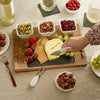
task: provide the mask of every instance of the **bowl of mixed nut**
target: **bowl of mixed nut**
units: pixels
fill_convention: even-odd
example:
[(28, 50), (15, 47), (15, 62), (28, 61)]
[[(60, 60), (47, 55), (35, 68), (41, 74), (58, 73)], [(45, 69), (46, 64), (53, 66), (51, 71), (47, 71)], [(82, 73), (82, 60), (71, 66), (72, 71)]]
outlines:
[(69, 91), (73, 90), (76, 86), (77, 78), (76, 80), (75, 74), (74, 76), (71, 72), (65, 71), (60, 73), (56, 76), (55, 80), (55, 84), (59, 90), (60, 89), (62, 91)]
[(42, 35), (43, 37), (47, 37), (52, 35), (55, 31), (55, 25), (53, 21), (41, 21), (43, 22), (38, 22), (38, 30), (41, 36)]
[(16, 25), (16, 29), (17, 35), (18, 36), (23, 39), (25, 38), (29, 38), (33, 33), (33, 28), (31, 23), (22, 23), (24, 24), (20, 24)]

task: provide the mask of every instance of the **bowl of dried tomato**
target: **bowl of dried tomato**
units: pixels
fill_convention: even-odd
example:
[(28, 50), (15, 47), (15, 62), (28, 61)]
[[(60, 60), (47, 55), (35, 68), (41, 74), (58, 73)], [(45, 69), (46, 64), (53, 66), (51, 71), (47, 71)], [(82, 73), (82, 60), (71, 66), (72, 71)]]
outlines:
[(75, 74), (74, 76), (71, 72), (65, 71), (63, 72), (62, 72), (58, 74), (57, 75), (55, 79), (55, 84), (59, 90), (60, 89), (62, 91), (69, 91), (73, 90), (76, 86), (77, 78), (76, 80)]

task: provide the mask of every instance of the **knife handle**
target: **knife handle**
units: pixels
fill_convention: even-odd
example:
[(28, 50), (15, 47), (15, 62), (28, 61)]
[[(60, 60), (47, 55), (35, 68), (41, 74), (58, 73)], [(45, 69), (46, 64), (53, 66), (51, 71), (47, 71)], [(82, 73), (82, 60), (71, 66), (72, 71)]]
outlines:
[(67, 49), (70, 49), (72, 47), (65, 47), (61, 49), (61, 52), (63, 52)]
[(39, 75), (35, 75), (37, 76), (33, 77), (29, 84), (31, 87), (35, 87), (35, 86), (37, 83), (39, 79)]

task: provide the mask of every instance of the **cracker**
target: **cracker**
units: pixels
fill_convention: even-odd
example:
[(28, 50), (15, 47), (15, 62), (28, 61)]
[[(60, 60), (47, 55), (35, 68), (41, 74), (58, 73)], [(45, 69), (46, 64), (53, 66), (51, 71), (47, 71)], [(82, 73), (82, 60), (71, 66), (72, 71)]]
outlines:
[(35, 51), (38, 55), (38, 58), (37, 58), (41, 64), (46, 63), (44, 62), (48, 61), (48, 58), (46, 54), (44, 49), (45, 45), (45, 43), (49, 40), (46, 38), (40, 38), (37, 42), (37, 46), (35, 50)]
[(42, 45), (41, 44), (35, 52), (38, 54), (38, 58), (37, 58), (41, 64), (45, 63), (47, 60), (48, 62), (48, 58), (46, 54)]
[(43, 38), (41, 42), (41, 46), (42, 44), (43, 48), (48, 40), (47, 38)]

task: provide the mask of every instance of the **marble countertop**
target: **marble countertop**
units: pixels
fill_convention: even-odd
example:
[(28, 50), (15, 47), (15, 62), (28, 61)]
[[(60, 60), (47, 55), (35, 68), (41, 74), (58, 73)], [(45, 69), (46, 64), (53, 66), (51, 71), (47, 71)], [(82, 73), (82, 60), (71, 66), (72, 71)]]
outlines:
[[(57, 0), (57, 4), (59, 9), (60, 9), (61, 13), (53, 15), (46, 17), (42, 17), (37, 5), (40, 3), (40, 0), (14, 0), (14, 3), (16, 15), (16, 20), (14, 24), (10, 26), (5, 26), (0, 23), (0, 29), (1, 29), (7, 32), (11, 40), (9, 49), (2, 55), (0, 57), (0, 100), (52, 100), (50, 99), (55, 100), (100, 100), (100, 79), (95, 75), (91, 69), (90, 64), (90, 60), (93, 54), (96, 50), (100, 49), (100, 46), (92, 46), (88, 45), (85, 49), (87, 60), (87, 66), (83, 67), (76, 67), (57, 69), (47, 70), (40, 79), (36, 87), (33, 88), (29, 87), (29, 83), (32, 78), (36, 75), (37, 71), (27, 72), (17, 73), (14, 71), (14, 67), (13, 58), (14, 60), (13, 53), (13, 47), (12, 30), (15, 29), (17, 23), (27, 22), (32, 22), (33, 24), (33, 26), (37, 26), (37, 23), (38, 21), (50, 19), (54, 21), (57, 26), (59, 24), (59, 20), (65, 18), (73, 18), (77, 20), (77, 22), (80, 26), (81, 32), (83, 36), (89, 29), (90, 28), (84, 27), (83, 26), (83, 22), (84, 12), (86, 12), (87, 11), (90, 0), (80, 0), (82, 4), (82, 6), (80, 12), (77, 13), (72, 15), (67, 13), (64, 7), (64, 2), (65, 4), (66, 0)], [(75, 74), (77, 78), (77, 86), (73, 91), (69, 92), (63, 92), (61, 91), (56, 87), (54, 82), (56, 75), (63, 71), (69, 71)], [(18, 86), (15, 88), (14, 88), (9, 75), (8, 71), (1, 60), (2, 56), (3, 56), (6, 55), (9, 59), (10, 64), (10, 68), (13, 74)]]

